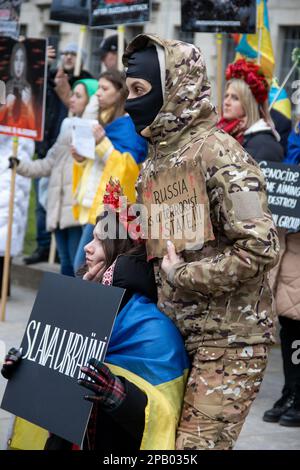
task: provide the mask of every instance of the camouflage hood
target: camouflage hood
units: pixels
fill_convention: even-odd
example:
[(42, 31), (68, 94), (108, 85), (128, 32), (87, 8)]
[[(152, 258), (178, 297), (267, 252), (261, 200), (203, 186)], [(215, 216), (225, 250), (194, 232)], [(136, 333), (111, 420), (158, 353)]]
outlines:
[(164, 88), (164, 104), (150, 127), (151, 135), (151, 141), (154, 145), (164, 143), (164, 150), (160, 147), (160, 152), (168, 154), (190, 142), (199, 139), (201, 135), (213, 128), (217, 121), (216, 111), (210, 100), (211, 92), (211, 86), (207, 76), (206, 65), (201, 51), (195, 46), (175, 40), (163, 40), (154, 35), (141, 34), (137, 36), (128, 46), (123, 57), (123, 63), (127, 67), (127, 57), (135, 51), (142, 49), (150, 44), (161, 46), (165, 52), (165, 84), (162, 84)]

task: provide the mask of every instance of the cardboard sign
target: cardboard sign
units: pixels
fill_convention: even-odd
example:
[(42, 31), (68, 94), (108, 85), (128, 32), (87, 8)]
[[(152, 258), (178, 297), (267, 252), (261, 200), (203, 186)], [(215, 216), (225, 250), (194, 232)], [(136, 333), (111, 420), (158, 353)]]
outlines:
[(186, 161), (178, 167), (173, 167), (150, 178), (142, 190), (142, 201), (146, 208), (145, 212), (147, 219), (143, 224), (147, 234), (147, 254), (149, 259), (155, 257), (162, 258), (166, 253), (166, 241), (170, 240), (174, 243), (177, 252), (201, 249), (205, 242), (214, 239), (209, 210), (209, 202), (206, 190), (205, 178), (199, 165), (194, 161)]
[(150, 20), (150, 0), (92, 0), (91, 27), (101, 27), (105, 28), (109, 26), (113, 26), (125, 24), (143, 23)]
[(125, 291), (119, 288), (106, 286), (48, 272), (43, 279), (21, 344), (23, 356), (22, 362), (13, 377), (7, 384), (1, 407), (6, 410), (31, 422), (73, 443), (81, 445), (84, 437), (92, 405), (82, 398), (91, 392), (76, 383), (80, 375), (80, 369), (90, 358), (95, 357), (100, 361), (104, 360), (114, 321)]
[(291, 165), (283, 163), (279, 163), (262, 160), (259, 165), (264, 174), (267, 184), (268, 202), (275, 223), (278, 228), (284, 228), (293, 231), (300, 231), (300, 167), (297, 165)]
[(47, 65), (47, 59), (46, 55), (47, 45), (47, 41), (43, 39), (26, 39), (25, 41), (19, 42), (11, 38), (0, 37), (0, 49), (1, 53), (0, 72), (0, 80), (5, 83), (6, 95), (6, 104), (0, 108), (0, 133), (22, 137), (31, 138), (38, 141), (43, 141), (45, 106), (45, 96)]
[(214, 32), (251, 33), (255, 33), (256, 29), (256, 0), (181, 0), (182, 28), (183, 31), (206, 32)]
[(90, 0), (53, 0), (51, 5), (50, 16), (51, 20), (59, 21), (84, 25), (89, 25), (90, 16), (91, 4)]

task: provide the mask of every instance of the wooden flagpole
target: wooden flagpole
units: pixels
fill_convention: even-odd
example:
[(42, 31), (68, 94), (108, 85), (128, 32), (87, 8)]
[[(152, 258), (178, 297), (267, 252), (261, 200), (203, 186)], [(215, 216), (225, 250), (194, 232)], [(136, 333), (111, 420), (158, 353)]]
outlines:
[(223, 59), (223, 37), (221, 33), (217, 33), (217, 91), (218, 107), (218, 111), (220, 118), (222, 114), (223, 89), (223, 69), (222, 65)]
[(118, 70), (122, 71), (124, 67), (123, 68), (122, 58), (124, 51), (124, 44), (125, 26), (123, 25), (119, 25), (117, 31), (118, 29)]
[[(11, 250), (12, 230), (13, 223), (14, 201), (15, 191), (16, 169), (16, 164), (14, 164), (12, 169), (11, 176), (10, 191), (9, 208), (9, 212), (7, 234), (5, 256), (4, 260), (3, 273), (1, 295), (1, 321), (5, 322), (5, 315), (7, 299), (8, 287), (9, 279), (10, 257)], [(18, 152), (18, 137), (13, 137), (13, 157), (17, 158)]]
[(85, 38), (87, 30), (87, 26), (83, 25), (81, 25), (80, 28), (80, 30), (78, 42), (78, 52), (76, 58), (75, 68), (74, 73), (75, 77), (78, 77), (80, 74), (82, 62), (82, 54)]

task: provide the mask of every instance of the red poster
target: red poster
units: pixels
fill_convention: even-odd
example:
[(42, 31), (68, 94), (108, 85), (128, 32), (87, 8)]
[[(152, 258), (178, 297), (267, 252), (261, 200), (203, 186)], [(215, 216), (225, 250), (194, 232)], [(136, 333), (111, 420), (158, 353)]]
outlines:
[(0, 107), (0, 133), (5, 134), (31, 138), (38, 141), (43, 141), (44, 123), (45, 93), (46, 80), (47, 60), (46, 54), (47, 42), (45, 39), (26, 39), (25, 41), (19, 42), (11, 38), (0, 37), (0, 80), (5, 84), (5, 104)]

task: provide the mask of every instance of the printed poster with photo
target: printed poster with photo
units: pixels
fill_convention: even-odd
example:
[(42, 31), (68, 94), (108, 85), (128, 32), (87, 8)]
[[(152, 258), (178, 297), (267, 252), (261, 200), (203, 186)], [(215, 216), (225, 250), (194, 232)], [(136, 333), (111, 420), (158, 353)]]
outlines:
[(44, 39), (29, 39), (19, 42), (11, 38), (5, 37), (0, 37), (0, 80), (4, 82), (5, 86), (6, 103), (0, 109), (0, 134), (5, 134), (31, 138), (37, 141), (43, 141), (44, 126), (45, 92), (46, 83), (47, 63), (46, 51), (48, 42)]
[(0, 0), (0, 36), (8, 36), (13, 37), (17, 40), (19, 33), (19, 25), (20, 9), (22, 0)]
[(90, 0), (53, 0), (51, 6), (50, 15), (50, 19), (57, 21), (72, 23), (83, 25), (89, 25), (90, 16), (91, 4)]
[(150, 0), (92, 0), (92, 9), (90, 25), (93, 27), (101, 27), (105, 28), (109, 26), (115, 26), (123, 24), (143, 23), (150, 20)]
[(221, 32), (241, 33), (254, 34), (256, 31), (256, 0), (181, 0), (182, 30), (190, 32)]

